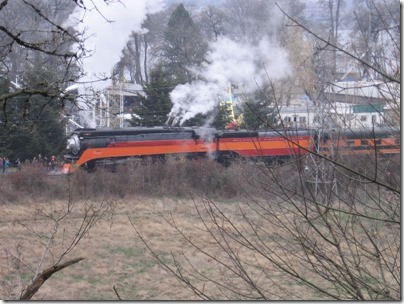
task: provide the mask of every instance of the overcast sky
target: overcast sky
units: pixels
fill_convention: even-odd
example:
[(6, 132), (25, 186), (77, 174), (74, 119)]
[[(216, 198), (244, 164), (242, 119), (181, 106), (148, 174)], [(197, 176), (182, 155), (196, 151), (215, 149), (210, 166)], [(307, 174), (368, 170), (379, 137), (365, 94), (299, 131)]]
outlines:
[[(175, 0), (121, 0), (109, 5), (106, 4), (104, 0), (94, 0), (90, 1), (85, 1), (86, 5), (95, 4), (98, 10), (88, 6), (84, 16), (84, 22), (75, 27), (81, 30), (86, 29), (86, 36), (89, 37), (86, 43), (87, 49), (94, 51), (93, 55), (83, 61), (84, 70), (88, 75), (80, 81), (93, 81), (106, 76), (110, 76), (113, 65), (119, 61), (121, 55), (121, 51), (124, 47), (132, 30), (139, 31), (147, 13), (156, 13), (164, 9), (169, 3), (172, 4)], [(83, 19), (83, 9), (77, 9), (70, 18), (72, 22)], [(187, 0), (175, 2), (190, 2), (205, 4), (211, 0)], [(94, 85), (98, 88), (103, 88), (108, 84), (104, 84)], [(318, 0), (305, 0), (313, 2)]]
[[(119, 61), (121, 52), (127, 41), (131, 31), (141, 30), (141, 24), (145, 19), (147, 13), (155, 13), (161, 10), (165, 7), (165, 0), (121, 0), (119, 2), (108, 5), (102, 0), (95, 0), (91, 1), (97, 6), (98, 11), (92, 7), (88, 7), (84, 16), (84, 22), (75, 27), (81, 30), (86, 29), (86, 36), (89, 37), (85, 44), (87, 48), (95, 52), (91, 57), (84, 59), (83, 63), (84, 69), (88, 75), (80, 81), (93, 81), (104, 75), (110, 76), (111, 71), (114, 64)], [(71, 18), (72, 21), (83, 18), (83, 9), (77, 9)], [(114, 22), (108, 22), (109, 19)], [(88, 1), (87, 5), (92, 2)]]

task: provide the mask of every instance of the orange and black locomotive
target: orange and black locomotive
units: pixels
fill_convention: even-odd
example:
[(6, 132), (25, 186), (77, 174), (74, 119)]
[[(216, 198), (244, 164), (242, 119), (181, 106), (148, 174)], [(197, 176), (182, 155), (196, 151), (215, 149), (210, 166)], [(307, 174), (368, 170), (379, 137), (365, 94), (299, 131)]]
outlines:
[(168, 155), (183, 155), (189, 158), (200, 157), (211, 157), (227, 166), (233, 159), (239, 157), (247, 159), (259, 159), (268, 163), (283, 161), (287, 159), (304, 156), (310, 153), (320, 153), (326, 156), (379, 153), (385, 155), (400, 154), (400, 136), (398, 130), (388, 130), (384, 129), (333, 131), (323, 132), (307, 129), (288, 129), (265, 131), (251, 131), (247, 130), (229, 131), (219, 131), (214, 128), (196, 127), (133, 127), (131, 128), (101, 128), (97, 129), (81, 128), (72, 132), (67, 144), (68, 153), (65, 157), (65, 164), (63, 168), (64, 173), (72, 172), (81, 167), (91, 171), (100, 163), (107, 164), (116, 164), (124, 162), (131, 158), (163, 158)]

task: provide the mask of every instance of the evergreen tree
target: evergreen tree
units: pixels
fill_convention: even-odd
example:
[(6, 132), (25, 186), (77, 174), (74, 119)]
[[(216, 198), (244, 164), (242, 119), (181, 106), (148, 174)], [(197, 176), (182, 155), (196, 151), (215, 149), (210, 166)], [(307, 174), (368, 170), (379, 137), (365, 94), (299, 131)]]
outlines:
[(172, 105), (169, 94), (174, 87), (172, 77), (167, 72), (165, 68), (160, 64), (153, 69), (150, 74), (150, 83), (143, 87), (146, 94), (146, 97), (142, 100), (141, 105), (136, 113), (140, 118), (133, 118), (131, 122), (132, 126), (158, 126), (162, 125), (167, 121), (169, 112), (170, 112)]
[[(44, 95), (20, 95), (11, 99), (6, 100), (7, 104), (6, 110), (2, 114), (1, 119), (3, 123), (0, 132), (0, 153), (14, 161), (18, 158), (22, 161), (26, 159), (31, 159), (39, 154), (44, 156), (59, 155), (64, 151), (66, 142), (65, 125), (59, 114), (62, 108), (62, 102), (57, 98), (48, 96)], [(41, 65), (35, 64), (33, 68), (25, 73), (21, 85), (40, 90), (44, 85), (49, 85), (54, 77), (53, 71)], [(0, 90), (6, 90), (6, 85), (0, 85)]]
[[(5, 126), (0, 133), (0, 141), (4, 143), (5, 153), (9, 158), (14, 160), (20, 157), (20, 160), (31, 159), (39, 154), (44, 156), (61, 155), (65, 148), (66, 139), (64, 123), (60, 119), (58, 109), (48, 106), (38, 113), (38, 118), (34, 120), (26, 119), (20, 120), (17, 107), (10, 117), (10, 123)], [(44, 100), (31, 100), (34, 102), (42, 103)], [(34, 99), (41, 99), (41, 97), (34, 97)], [(16, 102), (22, 104), (19, 100)]]
[(173, 75), (177, 84), (189, 82), (193, 80), (193, 76), (188, 67), (196, 67), (201, 65), (204, 59), (204, 56), (207, 50), (207, 45), (205, 37), (202, 34), (200, 29), (193, 21), (189, 13), (182, 4), (179, 4), (170, 17), (167, 28), (164, 35), (163, 50), (162, 55), (167, 66), (168, 71)]
[(193, 117), (184, 122), (182, 126), (186, 127), (197, 126), (202, 126), (206, 125), (207, 120), (209, 115), (207, 114), (199, 114), (201, 113), (197, 114)]
[(212, 124), (212, 126), (218, 129), (226, 129), (226, 128), (231, 121), (230, 116), (229, 110), (227, 105), (220, 103), (219, 104), (215, 110), (215, 118)]
[(243, 113), (244, 121), (242, 127), (251, 130), (266, 129), (268, 124), (273, 124), (275, 119), (272, 107), (273, 93), (268, 87), (261, 90), (257, 91), (253, 94), (253, 98), (247, 99), (243, 105)]

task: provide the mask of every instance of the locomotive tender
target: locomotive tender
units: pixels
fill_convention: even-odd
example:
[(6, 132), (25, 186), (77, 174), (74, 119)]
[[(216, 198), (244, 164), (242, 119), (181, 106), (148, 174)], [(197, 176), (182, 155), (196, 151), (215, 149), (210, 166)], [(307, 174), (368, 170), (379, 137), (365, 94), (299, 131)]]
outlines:
[(202, 157), (211, 157), (227, 166), (233, 157), (239, 157), (251, 159), (259, 159), (269, 163), (293, 157), (300, 157), (315, 152), (319, 152), (323, 155), (338, 153), (342, 155), (351, 153), (360, 154), (368, 154), (376, 152), (387, 155), (400, 153), (400, 142), (399, 132), (376, 129), (366, 131), (360, 130), (352, 130), (344, 132), (321, 133), (310, 129), (302, 129), (263, 131), (250, 131), (246, 130), (232, 131), (219, 131), (214, 128), (200, 127), (134, 127), (121, 129), (103, 128), (96, 129), (80, 128), (72, 132), (67, 144), (68, 153), (65, 157), (64, 173), (74, 172), (80, 166), (91, 172), (98, 163), (115, 165), (124, 162), (130, 158), (162, 158), (167, 155), (183, 155), (189, 158)]

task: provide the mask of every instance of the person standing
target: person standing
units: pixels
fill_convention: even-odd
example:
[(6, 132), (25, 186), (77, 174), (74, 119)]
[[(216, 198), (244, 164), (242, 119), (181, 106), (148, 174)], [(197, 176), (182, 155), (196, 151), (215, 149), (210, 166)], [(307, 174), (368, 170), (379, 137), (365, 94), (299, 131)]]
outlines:
[(4, 158), (5, 162), (5, 164), (3, 161), (3, 168), (5, 168), (3, 173), (7, 173), (8, 169), (7, 171), (8, 167), (9, 169), (10, 163), (8, 158)]
[(2, 162), (3, 174), (7, 173), (6, 172), (6, 164), (7, 160), (6, 162), (6, 157), (3, 157)]
[(17, 158), (16, 162), (15, 160), (15, 164), (16, 166), (18, 171), (21, 171), (21, 162), (19, 158)]

